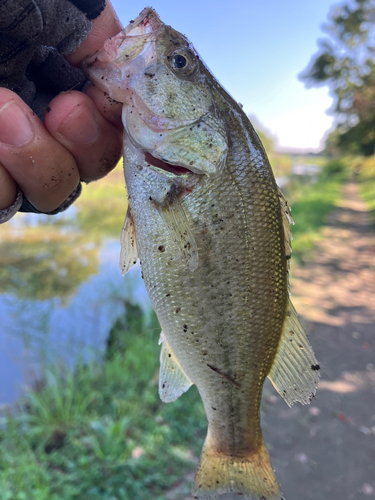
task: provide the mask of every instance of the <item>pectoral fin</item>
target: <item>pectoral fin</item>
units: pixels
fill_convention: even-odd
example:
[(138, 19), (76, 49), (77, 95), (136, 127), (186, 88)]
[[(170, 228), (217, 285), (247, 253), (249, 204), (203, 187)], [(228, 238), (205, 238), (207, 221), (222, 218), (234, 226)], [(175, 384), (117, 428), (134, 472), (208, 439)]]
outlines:
[(120, 261), (120, 269), (123, 276), (127, 273), (132, 266), (137, 262), (138, 255), (135, 226), (131, 214), (129, 206), (127, 212), (120, 240), (121, 244)]
[(180, 201), (175, 193), (171, 190), (168, 194), (166, 202), (159, 207), (159, 212), (167, 227), (171, 237), (177, 246), (181, 255), (186, 261), (187, 266), (192, 272), (198, 267), (198, 252), (196, 242), (189, 226), (189, 222)]
[(290, 300), (289, 300), (283, 332), (276, 357), (268, 376), (275, 388), (290, 407), (295, 402), (299, 402), (303, 404), (309, 403), (316, 392), (320, 376), (319, 372), (320, 368), (318, 364), (313, 351), (298, 319), (297, 314)]
[(174, 401), (190, 388), (193, 383), (186, 375), (182, 369), (174, 353), (161, 331), (159, 344), (162, 344), (160, 359), (161, 367), (160, 365), (159, 386), (159, 394), (162, 401), (166, 403), (172, 402)]

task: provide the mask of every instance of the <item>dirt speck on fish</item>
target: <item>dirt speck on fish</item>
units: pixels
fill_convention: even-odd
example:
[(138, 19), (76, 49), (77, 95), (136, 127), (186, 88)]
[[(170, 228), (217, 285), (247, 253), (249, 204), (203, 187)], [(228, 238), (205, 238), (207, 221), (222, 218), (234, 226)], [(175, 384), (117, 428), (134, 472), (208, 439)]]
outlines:
[(167, 403), (173, 401), (195, 383), (203, 400), (208, 422), (208, 430), (193, 490), (193, 498), (208, 499), (235, 492), (245, 499), (281, 500), (281, 492), (273, 472), (260, 427), (260, 406), (263, 383), (267, 376), (289, 406), (296, 402), (309, 403), (315, 393), (319, 377), (318, 364), (289, 298), (288, 279), (292, 217), (287, 202), (278, 188), (262, 144), (242, 109), (214, 78), (186, 37), (163, 23), (153, 9), (147, 8), (119, 34), (105, 42), (104, 48), (86, 61), (85, 68), (90, 80), (114, 99), (123, 103), (124, 143), (124, 170), (129, 199), (129, 207), (122, 235), (121, 268), (124, 275), (140, 257), (145, 284), (163, 330), (161, 337), (160, 398)]

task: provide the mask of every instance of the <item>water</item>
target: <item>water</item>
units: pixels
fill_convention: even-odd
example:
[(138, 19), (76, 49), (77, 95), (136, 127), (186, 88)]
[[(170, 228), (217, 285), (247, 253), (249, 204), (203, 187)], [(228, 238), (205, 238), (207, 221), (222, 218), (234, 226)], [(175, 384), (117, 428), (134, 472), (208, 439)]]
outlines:
[(321, 167), (315, 164), (309, 164), (305, 163), (303, 164), (297, 164), (293, 165), (291, 171), (292, 175), (307, 176), (316, 176), (320, 173)]
[[(19, 214), (8, 225), (0, 226), (0, 343), (0, 405), (12, 404), (41, 374), (45, 364), (63, 362), (73, 367), (77, 360), (100, 359), (106, 348), (106, 341), (110, 330), (116, 320), (124, 311), (124, 300), (139, 305), (145, 314), (150, 313), (151, 307), (138, 264), (132, 268), (126, 276), (122, 277), (118, 266), (120, 247), (118, 239), (105, 237), (99, 242), (93, 242), (74, 226), (78, 210), (73, 207), (65, 213), (46, 223), (47, 217), (33, 214)], [(37, 235), (39, 244), (34, 245)]]
[(297, 163), (292, 166), (291, 171), (289, 176), (282, 176), (276, 178), (276, 183), (282, 191), (288, 185), (290, 181), (293, 176), (299, 176), (300, 180), (304, 180), (308, 182), (317, 182), (321, 168), (321, 167), (315, 164), (301, 163)]

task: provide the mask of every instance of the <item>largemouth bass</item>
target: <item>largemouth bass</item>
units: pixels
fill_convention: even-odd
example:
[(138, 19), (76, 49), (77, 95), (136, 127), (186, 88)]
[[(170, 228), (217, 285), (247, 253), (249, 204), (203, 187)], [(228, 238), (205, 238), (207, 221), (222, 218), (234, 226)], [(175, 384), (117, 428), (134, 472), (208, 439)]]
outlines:
[(243, 110), (214, 78), (186, 37), (163, 23), (153, 9), (147, 8), (117, 36), (106, 41), (104, 48), (86, 61), (85, 68), (90, 80), (114, 99), (123, 103), (124, 145), (124, 167), (129, 206), (122, 235), (121, 267), (124, 274), (140, 259), (144, 280), (152, 303), (162, 327), (161, 341), (160, 398), (167, 403), (173, 401), (195, 383), (203, 401), (208, 421), (208, 431), (193, 489), (193, 498), (206, 499), (234, 492), (245, 499), (280, 500), (281, 492), (273, 472), (260, 427), (260, 407), (263, 384), (267, 376), (289, 406), (295, 402), (308, 403), (315, 393), (319, 376), (319, 367), (288, 296), (288, 275), (291, 250), (290, 210), (276, 183), (263, 146)]

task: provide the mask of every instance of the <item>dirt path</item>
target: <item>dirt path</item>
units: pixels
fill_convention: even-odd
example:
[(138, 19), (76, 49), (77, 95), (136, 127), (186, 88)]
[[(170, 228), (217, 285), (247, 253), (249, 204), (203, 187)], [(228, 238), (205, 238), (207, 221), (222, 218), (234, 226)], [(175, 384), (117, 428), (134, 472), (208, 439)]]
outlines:
[[(317, 245), (316, 252), (309, 264), (294, 270), (291, 286), (293, 301), (300, 315), (321, 366), (322, 381), (315, 400), (308, 406), (296, 405), (289, 409), (268, 382), (265, 386), (262, 425), (275, 470), (286, 500), (348, 500), (375, 499), (375, 239), (365, 205), (359, 198), (357, 184), (351, 183), (345, 185), (343, 198), (338, 207), (331, 215), (324, 231), (324, 239)], [(166, 497), (174, 500), (191, 498), (188, 494), (194, 474), (189, 474), (177, 489), (173, 491)]]
[(291, 283), (292, 299), (303, 321), (321, 366), (321, 381), (316, 400), (306, 407), (297, 405), (289, 410), (268, 384), (265, 390), (265, 412), (263, 420), (264, 434), (270, 446), (274, 467), (287, 500), (346, 500), (375, 499), (375, 238), (370, 226), (370, 220), (364, 204), (359, 198), (357, 184), (349, 183), (344, 188), (344, 196), (337, 209), (332, 213), (324, 233), (324, 238), (318, 245), (312, 261), (304, 267), (296, 269)]

